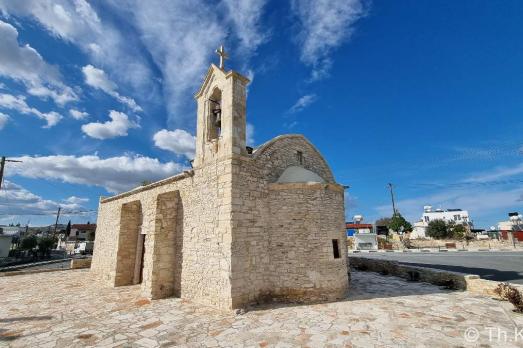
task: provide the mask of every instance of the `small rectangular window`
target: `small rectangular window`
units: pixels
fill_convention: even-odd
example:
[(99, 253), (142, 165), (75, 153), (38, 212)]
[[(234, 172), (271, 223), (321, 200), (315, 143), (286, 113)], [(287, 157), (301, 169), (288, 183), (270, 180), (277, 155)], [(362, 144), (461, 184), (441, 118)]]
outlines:
[(340, 254), (339, 250), (338, 241), (337, 239), (333, 239), (332, 241), (333, 251), (333, 255), (335, 259), (336, 259), (340, 258)]
[(303, 153), (301, 151), (297, 151), (296, 156), (297, 156), (297, 160), (300, 165), (303, 165)]

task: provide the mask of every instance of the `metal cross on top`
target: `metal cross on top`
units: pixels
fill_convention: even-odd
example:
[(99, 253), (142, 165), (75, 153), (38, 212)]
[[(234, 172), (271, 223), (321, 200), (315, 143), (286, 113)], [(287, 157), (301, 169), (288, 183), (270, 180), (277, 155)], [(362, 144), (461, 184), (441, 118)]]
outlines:
[(220, 59), (219, 68), (223, 70), (224, 68), (224, 61), (229, 58), (227, 54), (224, 49), (223, 45), (222, 45), (215, 51), (220, 57)]

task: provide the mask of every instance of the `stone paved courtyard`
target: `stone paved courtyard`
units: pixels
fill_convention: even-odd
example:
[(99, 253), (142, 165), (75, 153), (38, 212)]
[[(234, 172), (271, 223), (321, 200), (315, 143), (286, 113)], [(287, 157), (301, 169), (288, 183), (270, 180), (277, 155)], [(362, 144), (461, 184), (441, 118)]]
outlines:
[[(490, 346), (523, 347), (523, 338), (514, 343), (514, 328), (523, 329), (520, 318), (509, 311), (506, 305), (495, 300), (462, 292), (454, 292), (423, 283), (410, 283), (398, 278), (381, 276), (375, 273), (352, 272), (351, 294), (346, 300), (333, 303), (310, 305), (277, 305), (252, 308), (241, 316), (173, 298), (149, 302), (139, 297), (139, 287), (101, 288), (90, 280), (88, 270), (74, 270), (0, 278), (0, 345), (16, 347), (66, 347), (79, 346), (124, 347), (160, 347), (178, 346), (189, 347), (292, 347), (296, 346), (311, 347), (413, 347)], [(488, 326), (508, 331), (508, 342), (498, 340), (496, 335), (489, 341)], [(465, 330), (470, 327), (479, 330), (480, 339), (472, 343), (464, 339)]]

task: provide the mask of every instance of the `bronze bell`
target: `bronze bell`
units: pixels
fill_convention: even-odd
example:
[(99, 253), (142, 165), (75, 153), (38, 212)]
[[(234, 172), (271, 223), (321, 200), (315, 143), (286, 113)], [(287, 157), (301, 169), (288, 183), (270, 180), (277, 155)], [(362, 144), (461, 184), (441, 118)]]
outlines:
[(214, 120), (214, 125), (221, 128), (221, 108), (217, 108), (213, 110)]

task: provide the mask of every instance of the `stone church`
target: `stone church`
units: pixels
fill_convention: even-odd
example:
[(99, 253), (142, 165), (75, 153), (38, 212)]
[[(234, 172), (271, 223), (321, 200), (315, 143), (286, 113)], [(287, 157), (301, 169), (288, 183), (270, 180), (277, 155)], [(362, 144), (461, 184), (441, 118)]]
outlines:
[(226, 71), (223, 67), (224, 51), (218, 50), (221, 66), (211, 65), (195, 98), (197, 103), (197, 128), (196, 153), (192, 169), (175, 176), (108, 198), (100, 198), (97, 227), (91, 273), (111, 286), (141, 285), (143, 295), (153, 299), (175, 296), (224, 309), (241, 308), (248, 304), (269, 301), (293, 301), (302, 302), (332, 300), (344, 297), (348, 291), (347, 250), (344, 223), (344, 187), (336, 183), (330, 168), (320, 153), (304, 136), (295, 134), (281, 135), (254, 149), (246, 147), (246, 87), (250, 80), (234, 71)]

